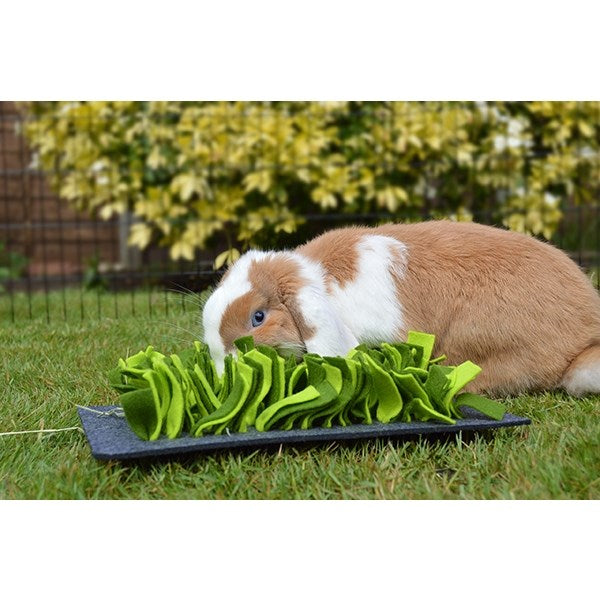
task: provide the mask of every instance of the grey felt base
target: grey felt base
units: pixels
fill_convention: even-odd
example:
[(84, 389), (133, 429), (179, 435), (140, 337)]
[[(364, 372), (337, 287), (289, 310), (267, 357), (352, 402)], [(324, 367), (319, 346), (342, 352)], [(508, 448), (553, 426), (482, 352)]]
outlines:
[[(155, 441), (145, 441), (138, 438), (129, 427), (124, 417), (106, 414), (99, 414), (79, 407), (78, 411), (94, 457), (100, 460), (121, 460), (184, 454), (226, 449), (244, 449), (284, 444), (329, 442), (334, 441), (348, 441), (382, 437), (397, 438), (409, 436), (459, 432), (464, 431), (477, 431), (530, 424), (530, 420), (507, 413), (501, 421), (492, 420), (472, 410), (463, 410), (469, 417), (457, 421), (454, 425), (432, 422), (395, 423), (383, 424), (339, 426), (301, 430), (257, 432), (253, 429), (245, 433), (238, 433), (192, 437), (185, 435), (171, 440), (163, 436)], [(104, 413), (113, 412), (116, 406), (91, 406), (90, 409)]]

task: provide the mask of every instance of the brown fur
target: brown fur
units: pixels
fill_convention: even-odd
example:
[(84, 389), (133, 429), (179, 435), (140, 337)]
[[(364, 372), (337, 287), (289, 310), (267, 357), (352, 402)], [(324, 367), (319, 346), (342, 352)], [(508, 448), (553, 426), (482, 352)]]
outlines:
[(342, 287), (348, 282), (353, 280), (357, 276), (358, 251), (356, 247), (366, 231), (370, 232), (371, 230), (357, 227), (333, 230), (297, 248), (297, 252), (316, 262), (320, 262), (329, 276)]
[[(220, 334), (227, 349), (231, 350), (235, 339), (247, 335), (253, 335), (256, 343), (277, 346), (287, 345), (302, 347), (304, 339), (309, 338), (313, 335), (313, 331), (306, 323), (296, 304), (296, 294), (305, 282), (299, 274), (297, 266), (293, 261), (281, 256), (275, 256), (259, 264), (253, 263), (249, 270), (248, 276), (252, 289), (232, 302), (225, 311), (220, 325)], [(266, 314), (265, 320), (260, 327), (254, 328), (251, 323), (252, 313), (262, 309)]]

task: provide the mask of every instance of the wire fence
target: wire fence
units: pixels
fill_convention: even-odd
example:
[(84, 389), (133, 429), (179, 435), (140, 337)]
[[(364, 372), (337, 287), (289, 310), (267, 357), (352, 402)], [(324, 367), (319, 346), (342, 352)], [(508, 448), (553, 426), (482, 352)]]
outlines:
[[(135, 218), (128, 212), (106, 219), (100, 219), (97, 212), (85, 213), (75, 210), (50, 187), (48, 170), (43, 170), (34, 162), (35, 155), (22, 133), (25, 116), (14, 102), (0, 102), (0, 321), (18, 322), (23, 320), (72, 321), (106, 317), (119, 318), (198, 311), (198, 296), (215, 284), (222, 273), (212, 268), (215, 255), (225, 247), (223, 245), (196, 252), (193, 260), (171, 260), (166, 249), (153, 244), (141, 251), (129, 246), (127, 240), (130, 227)], [(597, 186), (586, 190), (587, 202), (578, 201), (577, 187), (560, 200), (562, 219), (550, 241), (567, 252), (590, 276), (600, 290), (600, 170), (597, 166), (591, 179)], [(293, 235), (283, 235), (273, 243), (279, 246), (295, 245), (330, 228), (353, 224), (369, 225), (392, 221), (412, 221), (443, 216), (444, 205), (429, 206), (426, 201), (419, 207), (401, 207), (394, 211), (380, 210), (351, 214), (313, 211), (304, 214), (305, 224)], [(496, 208), (499, 193), (494, 189), (484, 205), (473, 211), (472, 218), (478, 222), (499, 225)], [(600, 156), (596, 153), (595, 164), (600, 165)], [(544, 155), (529, 158), (544, 160)], [(246, 173), (253, 165), (245, 165)], [(507, 171), (514, 167), (507, 162)], [(600, 116), (596, 125), (600, 129)]]

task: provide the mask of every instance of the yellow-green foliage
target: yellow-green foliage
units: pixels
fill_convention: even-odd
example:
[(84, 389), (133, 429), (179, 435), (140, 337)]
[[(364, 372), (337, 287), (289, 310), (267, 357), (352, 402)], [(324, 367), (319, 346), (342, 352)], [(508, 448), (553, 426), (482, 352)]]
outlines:
[(234, 260), (238, 248), (271, 241), (282, 232), (294, 233), (308, 212), (390, 212), (399, 220), (424, 215), (471, 219), (477, 212), (491, 210), (491, 217), (512, 229), (550, 237), (561, 219), (561, 202), (568, 196), (586, 202), (597, 188), (600, 135), (600, 102), (153, 102), (36, 102), (23, 105), (27, 113), (25, 132), (39, 162), (62, 197), (81, 210), (97, 210), (104, 219), (127, 210), (139, 217), (131, 230), (130, 243), (143, 248), (153, 240), (169, 246), (172, 259), (191, 259), (196, 251), (222, 235), (232, 249), (219, 262)]

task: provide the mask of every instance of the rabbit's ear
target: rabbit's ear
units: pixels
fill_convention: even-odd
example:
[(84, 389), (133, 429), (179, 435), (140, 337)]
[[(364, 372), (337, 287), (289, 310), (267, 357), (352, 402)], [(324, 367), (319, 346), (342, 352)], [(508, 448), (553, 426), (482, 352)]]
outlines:
[(319, 354), (325, 356), (345, 356), (350, 350), (358, 345), (358, 340), (338, 315), (328, 296), (320, 286), (309, 285), (300, 289), (296, 297), (288, 298), (285, 304), (291, 314), (306, 348), (306, 352)]

